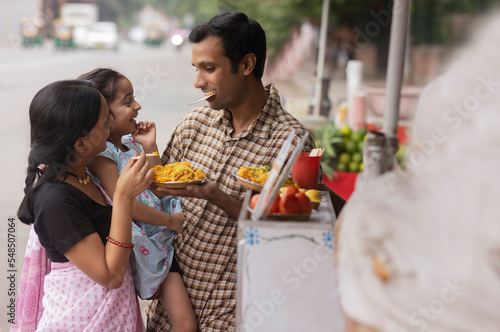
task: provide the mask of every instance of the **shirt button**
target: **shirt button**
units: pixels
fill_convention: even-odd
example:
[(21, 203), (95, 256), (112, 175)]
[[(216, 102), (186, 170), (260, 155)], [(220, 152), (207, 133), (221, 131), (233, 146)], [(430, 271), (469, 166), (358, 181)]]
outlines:
[(197, 206), (196, 209), (197, 211), (201, 211), (202, 209), (202, 207), (201, 206)]
[(230, 143), (229, 142), (225, 142), (225, 146), (228, 147), (230, 146)]

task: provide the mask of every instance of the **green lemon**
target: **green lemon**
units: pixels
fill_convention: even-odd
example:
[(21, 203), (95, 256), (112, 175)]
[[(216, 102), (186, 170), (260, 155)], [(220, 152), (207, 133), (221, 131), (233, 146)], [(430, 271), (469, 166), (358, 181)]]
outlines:
[(344, 137), (346, 137), (350, 136), (352, 132), (351, 128), (347, 126), (343, 126), (340, 130), (340, 131)]
[(359, 172), (359, 163), (355, 162), (350, 162), (348, 166), (349, 173), (350, 172)]
[(362, 154), (358, 152), (357, 152), (353, 154), (351, 160), (352, 158), (352, 161), (357, 163), (361, 163), (363, 158)]
[(358, 131), (351, 133), (350, 139), (355, 142), (362, 142), (364, 139), (364, 135)]
[(353, 141), (350, 140), (345, 143), (345, 151), (351, 154), (357, 152), (358, 148), (357, 143)]
[(364, 169), (364, 164), (361, 162), (359, 165), (359, 171), (363, 171)]
[(346, 152), (342, 152), (339, 156), (339, 160), (338, 158), (339, 163), (347, 165), (351, 160), (351, 156), (350, 154)]
[(338, 163), (337, 166), (337, 171), (345, 172), (347, 169), (347, 165), (342, 163)]

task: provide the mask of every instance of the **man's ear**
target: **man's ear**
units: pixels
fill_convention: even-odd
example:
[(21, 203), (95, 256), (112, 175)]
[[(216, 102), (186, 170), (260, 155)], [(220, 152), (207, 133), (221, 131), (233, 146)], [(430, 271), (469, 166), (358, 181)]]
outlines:
[(250, 75), (253, 71), (255, 67), (256, 61), (257, 60), (255, 54), (251, 53), (245, 55), (242, 60), (241, 62), (243, 69), (243, 74), (246, 75)]

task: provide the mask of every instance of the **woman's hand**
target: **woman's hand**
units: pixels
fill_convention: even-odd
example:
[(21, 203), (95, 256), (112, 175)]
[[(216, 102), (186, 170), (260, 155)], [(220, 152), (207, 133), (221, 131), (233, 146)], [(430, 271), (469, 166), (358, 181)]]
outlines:
[(122, 195), (128, 198), (132, 198), (139, 194), (149, 187), (153, 180), (153, 172), (146, 160), (145, 153), (143, 150), (138, 160), (131, 159), (125, 167), (120, 175), (116, 184), (114, 195)]
[(156, 127), (154, 122), (142, 121), (136, 125), (136, 131), (132, 134), (133, 140), (142, 145), (146, 153), (151, 153), (157, 151), (156, 138)]

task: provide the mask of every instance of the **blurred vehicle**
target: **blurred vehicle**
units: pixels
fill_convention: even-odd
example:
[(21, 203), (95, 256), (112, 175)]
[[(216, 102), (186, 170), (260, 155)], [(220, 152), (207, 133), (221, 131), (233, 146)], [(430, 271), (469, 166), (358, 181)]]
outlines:
[(138, 25), (131, 28), (130, 29), (127, 35), (128, 40), (134, 43), (139, 43), (137, 44), (143, 43), (145, 42), (147, 33), (146, 34), (146, 30), (142, 25)]
[(54, 28), (53, 35), (54, 45), (56, 49), (70, 49), (75, 47), (74, 40), (73, 42), (72, 27), (64, 23), (61, 19), (53, 20), (53, 30)]
[(26, 47), (37, 46), (41, 46), (43, 39), (40, 31), (43, 26), (45, 22), (42, 22), (39, 20), (35, 22), (33, 19), (23, 18), (21, 24), (20, 30), (22, 38), (22, 45)]
[(171, 33), (170, 41), (174, 47), (178, 50), (180, 50), (182, 45), (184, 44), (185, 40), (187, 40), (189, 34), (188, 30), (184, 29), (173, 29)]
[(88, 49), (112, 49), (116, 51), (118, 50), (120, 39), (117, 26), (114, 22), (95, 22), (89, 26), (87, 34), (84, 43), (84, 47)]
[(74, 2), (70, 3), (66, 3), (61, 6), (60, 13), (60, 19), (63, 25), (71, 27), (72, 39), (74, 46), (79, 47), (84, 47), (85, 40), (87, 39), (88, 30), (90, 25), (98, 21), (99, 13), (98, 6), (93, 3), (77, 3)]
[(151, 24), (145, 27), (146, 34), (146, 37), (144, 41), (144, 43), (148, 46), (160, 46), (164, 43), (165, 35), (165, 34), (161, 26), (156, 24)]

